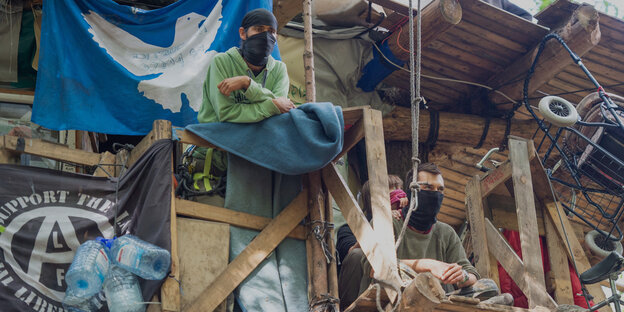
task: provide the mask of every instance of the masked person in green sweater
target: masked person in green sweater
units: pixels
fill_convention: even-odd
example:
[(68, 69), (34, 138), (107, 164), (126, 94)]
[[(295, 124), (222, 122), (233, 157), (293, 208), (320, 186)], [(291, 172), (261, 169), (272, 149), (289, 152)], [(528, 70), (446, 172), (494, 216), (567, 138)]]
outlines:
[(285, 63), (276, 60), (270, 55), (274, 47), (276, 40), (277, 22), (272, 13), (264, 9), (256, 9), (249, 12), (244, 16), (239, 32), (242, 43), (240, 48), (234, 47), (225, 52), (216, 55), (209, 67), (203, 90), (203, 103), (198, 115), (199, 123), (218, 122), (248, 123), (257, 122), (275, 115), (287, 112), (296, 106), (286, 97), (290, 86)]
[[(473, 285), (478, 280), (479, 276), (476, 270), (470, 263), (467, 258), (460, 239), (453, 228), (448, 224), (438, 221), (436, 217), (440, 210), (443, 198), (444, 182), (439, 168), (434, 163), (427, 163), (419, 165), (417, 182), (420, 186), (418, 193), (418, 208), (411, 215), (409, 220), (405, 220), (409, 206), (403, 207), (400, 220), (393, 219), (393, 227), (396, 238), (400, 232), (404, 221), (409, 223), (403, 239), (397, 251), (397, 257), (401, 262), (402, 267), (407, 266), (417, 273), (429, 272), (440, 280), (444, 289), (448, 292)], [(361, 249), (355, 247), (347, 254), (342, 263), (341, 275), (339, 276), (340, 300), (341, 307), (347, 307), (357, 298), (356, 294), (360, 294), (366, 290), (372, 281), (371, 267)], [(408, 175), (407, 181), (411, 181), (412, 177)]]

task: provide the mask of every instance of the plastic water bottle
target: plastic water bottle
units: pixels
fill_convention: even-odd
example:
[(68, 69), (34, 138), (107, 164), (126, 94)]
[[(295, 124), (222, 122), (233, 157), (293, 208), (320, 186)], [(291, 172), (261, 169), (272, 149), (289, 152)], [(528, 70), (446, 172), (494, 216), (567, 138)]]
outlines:
[(89, 298), (96, 294), (101, 290), (102, 284), (109, 270), (109, 259), (105, 247), (100, 243), (94, 240), (89, 240), (82, 244), (78, 249), (71, 264), (69, 269), (66, 274), (67, 289), (76, 297), (84, 299)]
[(145, 312), (145, 307), (140, 287), (136, 276), (120, 267), (116, 266), (112, 266), (104, 283), (104, 291), (109, 310), (111, 312)]
[(166, 250), (142, 240), (132, 235), (128, 234), (118, 238), (114, 241), (110, 251), (110, 256), (113, 263), (145, 279), (152, 280), (160, 280), (164, 278), (168, 272), (171, 261), (170, 253)]
[(99, 303), (99, 299), (97, 295), (93, 297), (85, 299), (85, 298), (76, 297), (74, 293), (70, 290), (67, 290), (63, 299), (62, 304), (65, 310), (71, 312), (95, 312), (99, 311), (102, 305)]

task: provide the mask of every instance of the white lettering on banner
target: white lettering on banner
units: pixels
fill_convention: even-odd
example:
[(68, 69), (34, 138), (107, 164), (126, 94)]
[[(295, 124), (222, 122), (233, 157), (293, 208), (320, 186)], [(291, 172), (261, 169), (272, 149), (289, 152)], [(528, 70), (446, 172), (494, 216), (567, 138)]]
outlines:
[(9, 274), (4, 265), (4, 263), (0, 262), (0, 284), (1, 282), (4, 286), (8, 286), (13, 280), (13, 279)]
[[(41, 281), (42, 268), (44, 263), (62, 265), (68, 265), (72, 262), (75, 251), (81, 243), (76, 236), (75, 230), (70, 218), (80, 218), (94, 221), (97, 225), (100, 232), (106, 237), (113, 237), (113, 229), (107, 217), (98, 212), (93, 212), (84, 209), (58, 206), (49, 206), (34, 209), (22, 213), (13, 218), (9, 224), (5, 226), (5, 230), (0, 236), (0, 248), (3, 252), (5, 261), (23, 282), (37, 288), (43, 295), (60, 302), (64, 296), (63, 292), (50, 288)], [(34, 245), (26, 270), (19, 265), (12, 251), (12, 243), (15, 236), (27, 223), (34, 219), (41, 220), (41, 225), (34, 239)], [(47, 252), (48, 238), (54, 237), (53, 230), (56, 223), (62, 236), (70, 250), (59, 252)], [(57, 271), (57, 281), (61, 282), (60, 276), (64, 277), (64, 269), (58, 269), (62, 272)]]
[(34, 193), (29, 196), (22, 196), (6, 202), (0, 207), (0, 224), (4, 225), (11, 215), (19, 211), (17, 209), (23, 209), (39, 205), (43, 203), (47, 204), (50, 203), (65, 203), (66, 201), (67, 195), (69, 195), (69, 191), (58, 190), (56, 191), (44, 191), (43, 195), (36, 193)]
[(202, 87), (208, 67), (214, 56), (217, 52), (209, 49), (215, 38), (222, 22), (222, 1), (220, 0), (215, 5), (208, 17), (192, 12), (181, 17), (176, 20), (173, 43), (167, 47), (162, 47), (149, 44), (111, 23), (95, 12), (91, 11), (82, 15), (90, 27), (88, 31), (93, 36), (93, 40), (102, 48), (118, 63), (133, 75), (145, 78), (138, 83), (138, 91), (145, 97), (154, 101), (158, 104), (174, 113), (181, 111), (183, 94), (188, 101), (191, 108), (197, 112), (202, 104), (203, 91)]
[(63, 286), (62, 281), (65, 277), (65, 270), (61, 269), (57, 269), (57, 275), (56, 273), (57, 279), (57, 285), (59, 286)]

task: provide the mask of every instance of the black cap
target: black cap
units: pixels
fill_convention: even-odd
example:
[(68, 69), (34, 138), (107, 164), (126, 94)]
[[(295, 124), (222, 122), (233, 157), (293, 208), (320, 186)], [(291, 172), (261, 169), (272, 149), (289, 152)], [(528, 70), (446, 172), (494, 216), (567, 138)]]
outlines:
[(241, 25), (245, 30), (252, 26), (261, 25), (267, 25), (272, 27), (277, 31), (277, 22), (275, 16), (269, 11), (260, 7), (259, 9), (255, 9), (247, 13), (244, 17), (242, 21)]

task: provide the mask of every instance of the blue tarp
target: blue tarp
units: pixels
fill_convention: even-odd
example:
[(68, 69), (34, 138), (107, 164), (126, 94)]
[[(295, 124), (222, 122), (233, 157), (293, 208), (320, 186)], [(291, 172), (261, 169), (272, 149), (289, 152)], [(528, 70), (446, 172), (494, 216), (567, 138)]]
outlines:
[(310, 172), (324, 167), (342, 150), (344, 122), (341, 108), (330, 103), (307, 103), (287, 113), (275, 116), (254, 124), (222, 123), (211, 123), (188, 125), (186, 129), (196, 134), (214, 145), (260, 166), (288, 175), (295, 175)]
[[(181, 0), (163, 8), (147, 11), (118, 4), (111, 0), (44, 0), (40, 56), (32, 121), (52, 130), (78, 129), (111, 134), (137, 135), (149, 133), (155, 119), (168, 119), (177, 127), (195, 123), (202, 100), (202, 85), (206, 76), (207, 68), (215, 54), (240, 44), (238, 29), (244, 15), (250, 10), (261, 7), (271, 10), (273, 0)], [(278, 49), (274, 49), (273, 56), (279, 59)]]

